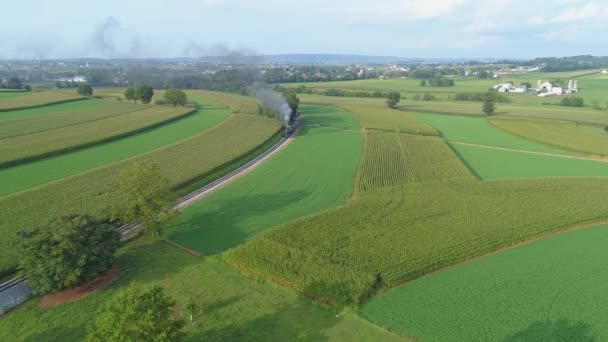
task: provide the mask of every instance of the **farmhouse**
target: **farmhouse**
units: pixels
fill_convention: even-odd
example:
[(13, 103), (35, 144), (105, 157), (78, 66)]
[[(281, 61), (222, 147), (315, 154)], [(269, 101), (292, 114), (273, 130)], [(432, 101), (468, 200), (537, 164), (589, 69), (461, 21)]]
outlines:
[(550, 81), (541, 82), (540, 79), (537, 83), (536, 91), (539, 97), (560, 96), (566, 94), (574, 94), (578, 92), (578, 80), (570, 80), (568, 84), (568, 88), (564, 89), (563, 87), (554, 86)]
[(608, 74), (608, 70), (604, 70), (603, 69), (602, 74)]
[(507, 83), (499, 84), (493, 86), (493, 89), (498, 91), (499, 92), (520, 93), (526, 93), (528, 89), (527, 86), (523, 85), (522, 87), (516, 87), (510, 82)]

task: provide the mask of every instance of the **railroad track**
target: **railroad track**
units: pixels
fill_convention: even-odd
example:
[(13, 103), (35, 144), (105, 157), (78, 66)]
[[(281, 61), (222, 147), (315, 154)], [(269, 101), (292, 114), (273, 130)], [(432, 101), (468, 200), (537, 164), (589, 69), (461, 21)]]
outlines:
[[(276, 151), (291, 138), (298, 130), (287, 136), (282, 137), (277, 143), (260, 155), (238, 168), (210, 183), (180, 198), (174, 202), (174, 210), (179, 210), (196, 201), (204, 197), (210, 193), (220, 188), (247, 171), (265, 159)], [(32, 291), (26, 283), (27, 278), (14, 278), (0, 284), (0, 316), (2, 316), (5, 309), (9, 309), (22, 303), (28, 298)], [(135, 222), (116, 228), (122, 237), (127, 237), (136, 232), (141, 226), (141, 222)], [(298, 129), (302, 126), (298, 123)]]

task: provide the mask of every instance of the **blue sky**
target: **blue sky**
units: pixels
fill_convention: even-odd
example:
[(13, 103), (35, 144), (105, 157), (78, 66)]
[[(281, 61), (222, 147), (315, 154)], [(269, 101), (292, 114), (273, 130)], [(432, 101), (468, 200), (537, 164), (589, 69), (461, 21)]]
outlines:
[(71, 0), (30, 0), (26, 1), (7, 1), (3, 6), (0, 30), (0, 58), (139, 57), (193, 57), (219, 53), (232, 49), (264, 54), (303, 53), (327, 53), (385, 55), (408, 57), (502, 57), (524, 58), (546, 56), (565, 56), (581, 54), (608, 55), (608, 0), (374, 0), (256, 0), (113, 0), (93, 1)]

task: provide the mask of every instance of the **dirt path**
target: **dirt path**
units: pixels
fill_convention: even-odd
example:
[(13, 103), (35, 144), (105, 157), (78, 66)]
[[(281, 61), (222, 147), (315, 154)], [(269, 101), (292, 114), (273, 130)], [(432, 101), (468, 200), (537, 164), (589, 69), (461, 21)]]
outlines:
[(569, 159), (583, 160), (599, 162), (604, 163), (608, 163), (608, 159), (600, 159), (585, 157), (581, 157), (564, 155), (531, 151), (506, 148), (483, 145), (462, 142), (446, 140), (446, 142), (456, 145), (460, 145), (476, 147), (488, 149), (521, 153), (529, 154), (546, 156), (562, 158)]

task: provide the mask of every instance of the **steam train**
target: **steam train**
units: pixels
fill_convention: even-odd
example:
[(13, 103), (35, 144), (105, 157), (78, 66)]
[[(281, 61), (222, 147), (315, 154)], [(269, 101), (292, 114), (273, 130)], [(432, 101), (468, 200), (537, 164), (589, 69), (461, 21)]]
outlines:
[(298, 128), (301, 124), (301, 117), (300, 112), (297, 112), (294, 119), (291, 120), (289, 124), (285, 129), (285, 131), (283, 137), (286, 138), (290, 137)]

